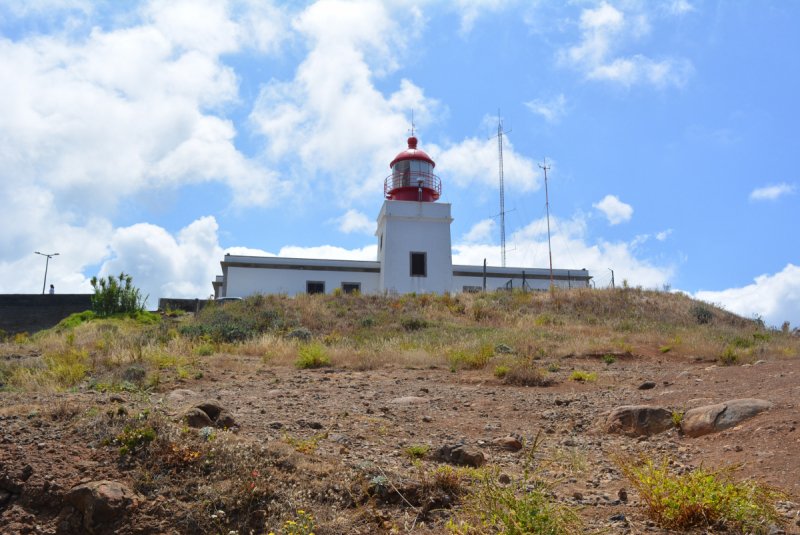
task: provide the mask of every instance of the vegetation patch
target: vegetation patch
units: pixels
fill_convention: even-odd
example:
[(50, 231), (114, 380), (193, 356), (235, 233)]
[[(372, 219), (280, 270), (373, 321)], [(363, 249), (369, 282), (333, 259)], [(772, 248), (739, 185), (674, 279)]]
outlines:
[(569, 378), (572, 380), (582, 382), (595, 382), (597, 379), (597, 373), (592, 373), (581, 371), (575, 370), (570, 374)]
[(304, 345), (299, 350), (299, 356), (294, 365), (299, 369), (311, 369), (331, 366), (331, 359), (326, 353), (323, 345), (318, 343)]

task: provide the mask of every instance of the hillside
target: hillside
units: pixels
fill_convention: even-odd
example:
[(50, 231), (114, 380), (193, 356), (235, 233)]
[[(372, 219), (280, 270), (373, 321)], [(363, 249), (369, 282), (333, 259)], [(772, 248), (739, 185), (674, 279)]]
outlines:
[[(800, 337), (788, 329), (776, 330), (681, 294), (627, 288), (530, 293), (504, 292), (450, 296), (254, 296), (243, 301), (205, 308), (198, 316), (175, 313), (99, 319), (90, 314), (70, 316), (54, 329), (0, 343), (0, 437), (0, 531), (9, 533), (127, 533), (527, 533), (614, 532), (706, 533), (712, 523), (716, 532), (800, 533), (795, 521), (800, 490), (797, 365)], [(648, 499), (648, 489), (635, 474), (643, 469), (684, 491), (709, 467), (732, 472), (716, 474), (713, 507), (725, 502), (729, 509), (676, 510)]]

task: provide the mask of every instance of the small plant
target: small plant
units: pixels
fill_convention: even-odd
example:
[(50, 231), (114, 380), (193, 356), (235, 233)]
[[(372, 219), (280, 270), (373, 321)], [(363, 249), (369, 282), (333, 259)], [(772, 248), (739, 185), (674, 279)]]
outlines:
[(283, 337), (289, 340), (297, 340), (303, 342), (310, 342), (312, 338), (312, 333), (307, 329), (301, 328), (297, 328), (299, 329), (294, 329), (289, 332)]
[(297, 521), (286, 520), (284, 525), (281, 530), (283, 535), (313, 535), (316, 526), (315, 521), (312, 515), (301, 510), (296, 513), (298, 513)]
[(319, 442), (327, 437), (329, 433), (329, 429), (323, 433), (315, 436), (310, 439), (295, 439), (285, 431), (284, 435), (287, 442), (290, 446), (294, 447), (296, 451), (309, 455), (313, 454), (317, 447)]
[(371, 327), (377, 324), (376, 320), (370, 317), (366, 318), (364, 318), (360, 320), (360, 325), (363, 327), (368, 328), (366, 327)]
[(204, 344), (204, 345), (194, 348), (193, 353), (199, 356), (208, 356), (213, 355), (215, 351), (213, 345), (209, 343)]
[(490, 344), (482, 344), (477, 351), (452, 350), (449, 355), (449, 359), (453, 366), (457, 366), (462, 365), (471, 369), (480, 369), (486, 366), (494, 355), (494, 347)]
[(681, 429), (682, 422), (685, 414), (685, 409), (679, 412), (675, 410), (671, 411), (671, 419), (676, 429)]
[(659, 463), (642, 455), (633, 459), (611, 456), (615, 463), (638, 491), (645, 506), (647, 516), (665, 529), (687, 531), (696, 528), (721, 528), (730, 533), (747, 533), (763, 535), (770, 533), (772, 524), (784, 525), (784, 521), (775, 508), (775, 501), (788, 499), (787, 495), (776, 488), (763, 485), (756, 481), (735, 481), (732, 476), (742, 465), (731, 465), (716, 469), (711, 469), (700, 466), (696, 470), (679, 475), (670, 471), (670, 460), (665, 456)]
[(73, 346), (75, 341), (75, 335), (74, 331), (72, 331), (67, 334), (65, 338), (65, 343), (66, 341), (67, 346)]
[(499, 343), (494, 347), (494, 351), (497, 353), (501, 353), (508, 354), (514, 353), (514, 350), (509, 346), (503, 343)]
[(105, 317), (113, 314), (122, 313), (132, 314), (145, 312), (145, 306), (148, 296), (142, 298), (140, 290), (132, 285), (132, 276), (121, 273), (117, 278), (110, 276), (106, 279), (93, 277), (90, 281), (95, 293), (92, 297), (92, 306), (94, 313), (101, 317)]
[(747, 338), (741, 337), (735, 337), (730, 345), (737, 347), (746, 348), (752, 347), (755, 343), (753, 341)]
[(143, 449), (156, 439), (156, 433), (151, 429), (140, 429), (134, 430), (126, 426), (123, 432), (113, 438), (109, 438), (104, 441), (104, 445), (122, 445), (120, 449), (120, 455), (124, 456), (129, 453), (134, 453), (139, 448)]
[(605, 355), (603, 358), (603, 362), (608, 365), (616, 362), (616, 358), (614, 356), (610, 355)]
[(401, 324), (405, 330), (410, 331), (415, 331), (423, 329), (429, 327), (430, 323), (426, 320), (422, 318), (409, 317), (401, 319)]
[(511, 365), (504, 378), (504, 383), (522, 386), (548, 386), (552, 381), (546, 375), (544, 371), (531, 365), (527, 362), (521, 362)]
[(304, 346), (299, 349), (299, 357), (295, 361), (295, 366), (299, 369), (312, 369), (331, 366), (331, 361), (329, 356), (325, 352), (324, 345), (317, 343)]
[[(754, 340), (757, 341), (766, 341), (770, 340), (770, 336), (768, 334), (755, 332), (757, 333), (752, 334)], [(789, 322), (785, 322), (784, 325), (786, 329), (785, 333), (788, 334), (788, 328)]]
[(430, 450), (432, 446), (426, 445), (421, 445), (417, 446), (413, 445), (405, 449), (405, 455), (412, 459), (417, 459), (425, 456)]
[(659, 351), (663, 353), (669, 352), (669, 351), (673, 349), (673, 346), (671, 345), (667, 345), (659, 348)]
[(569, 378), (572, 380), (582, 382), (595, 382), (597, 379), (597, 374), (581, 371), (576, 370), (571, 373)]
[(713, 314), (710, 310), (702, 306), (694, 306), (689, 310), (689, 314), (694, 318), (697, 323), (702, 325), (710, 323), (713, 319)]
[(197, 380), (198, 380), (204, 377), (204, 373), (203, 371), (199, 371), (194, 375), (194, 379)]
[(504, 365), (500, 365), (495, 367), (493, 372), (496, 377), (501, 378), (505, 377), (507, 373), (508, 373), (510, 369), (508, 366)]
[(740, 357), (736, 351), (733, 346), (729, 346), (719, 354), (720, 363), (726, 366), (735, 365), (739, 363)]
[(553, 363), (548, 366), (547, 371), (551, 373), (555, 373), (559, 371), (560, 367), (558, 363)]

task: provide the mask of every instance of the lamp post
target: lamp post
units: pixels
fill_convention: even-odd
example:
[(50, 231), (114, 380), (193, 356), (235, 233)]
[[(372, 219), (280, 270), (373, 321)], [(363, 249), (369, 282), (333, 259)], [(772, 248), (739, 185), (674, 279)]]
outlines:
[(49, 260), (51, 257), (59, 255), (59, 253), (49, 254), (48, 254), (37, 252), (34, 253), (37, 254), (48, 257), (47, 258), (46, 263), (46, 267), (43, 285), (43, 290), (42, 294), (44, 295), (45, 294), (46, 282), (47, 272), (49, 264)]

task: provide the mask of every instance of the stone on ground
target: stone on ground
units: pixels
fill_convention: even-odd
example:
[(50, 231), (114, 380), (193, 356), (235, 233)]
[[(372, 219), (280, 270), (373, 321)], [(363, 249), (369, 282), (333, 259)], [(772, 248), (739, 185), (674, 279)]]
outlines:
[(193, 407), (185, 410), (183, 417), (185, 419), (188, 426), (194, 428), (200, 428), (212, 426), (213, 422), (205, 412), (197, 408)]
[(91, 533), (95, 524), (111, 521), (122, 516), (127, 512), (137, 508), (144, 498), (125, 485), (114, 481), (95, 481), (78, 485), (69, 490), (64, 496), (65, 502), (70, 503), (84, 514), (84, 525)]
[(686, 412), (681, 422), (681, 428), (685, 434), (691, 437), (698, 437), (728, 429), (737, 425), (743, 421), (773, 407), (772, 403), (764, 400), (754, 399), (741, 399), (692, 409)]
[(411, 396), (403, 397), (393, 399), (389, 402), (395, 404), (414, 404), (429, 403), (429, 399), (419, 397)]
[(438, 460), (454, 464), (476, 467), (482, 466), (485, 462), (485, 458), (482, 452), (477, 451), (470, 449), (463, 445), (458, 444), (452, 445), (443, 445), (435, 451), (432, 457)]
[(671, 411), (663, 407), (639, 405), (635, 406), (623, 406), (613, 409), (605, 421), (604, 428), (607, 433), (624, 435), (632, 437), (657, 435), (674, 427)]

